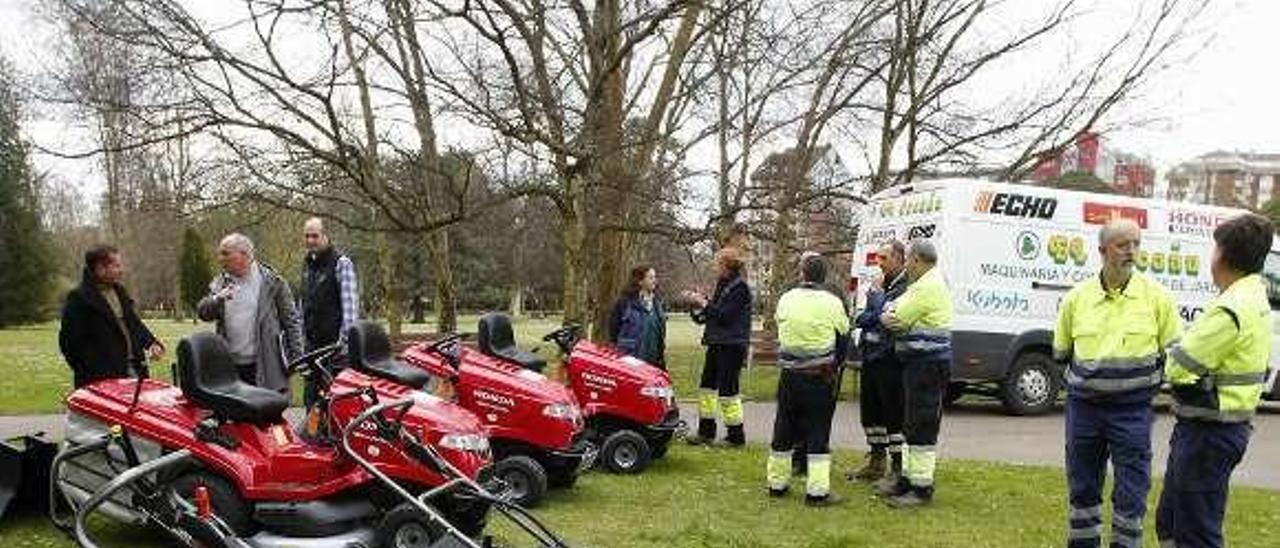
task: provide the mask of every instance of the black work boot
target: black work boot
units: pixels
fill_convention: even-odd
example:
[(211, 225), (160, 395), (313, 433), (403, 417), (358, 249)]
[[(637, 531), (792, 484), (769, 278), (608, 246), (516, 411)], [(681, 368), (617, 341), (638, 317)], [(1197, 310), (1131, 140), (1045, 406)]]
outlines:
[(902, 468), (902, 454), (899, 452), (890, 454), (890, 465), (882, 477), (873, 484), (878, 492), (891, 492), (899, 483), (903, 481)]
[(828, 493), (827, 495), (819, 496), (806, 495), (805, 501), (805, 505), (811, 507), (826, 507), (838, 505), (843, 503), (843, 498), (833, 493)]
[(933, 491), (932, 487), (910, 487), (904, 493), (887, 498), (887, 503), (894, 508), (911, 508), (925, 506), (931, 504), (933, 496)]
[(698, 426), (698, 430), (696, 434), (686, 439), (687, 443), (694, 445), (703, 445), (712, 443), (715, 439), (717, 430), (717, 424), (714, 418), (700, 418)]
[(877, 449), (867, 454), (865, 463), (862, 467), (855, 471), (847, 474), (846, 478), (850, 481), (873, 482), (886, 476), (886, 466), (887, 460), (885, 451), (882, 449)]
[(904, 494), (910, 490), (910, 486), (904, 477), (899, 476), (892, 478), (886, 477), (875, 484), (876, 495), (886, 498), (892, 498)]
[(724, 441), (730, 446), (735, 447), (741, 447), (745, 445), (745, 439), (744, 426), (740, 424), (738, 425), (731, 425), (727, 426), (727, 434)]

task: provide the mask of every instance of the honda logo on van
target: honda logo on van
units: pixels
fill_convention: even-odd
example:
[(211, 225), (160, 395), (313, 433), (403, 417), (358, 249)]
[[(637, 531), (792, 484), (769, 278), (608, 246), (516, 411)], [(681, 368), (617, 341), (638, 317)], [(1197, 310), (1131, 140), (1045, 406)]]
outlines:
[(1057, 198), (1030, 196), (1011, 193), (986, 191), (978, 194), (975, 202), (974, 211), (979, 212), (1014, 217), (1048, 219), (1053, 219), (1058, 203)]

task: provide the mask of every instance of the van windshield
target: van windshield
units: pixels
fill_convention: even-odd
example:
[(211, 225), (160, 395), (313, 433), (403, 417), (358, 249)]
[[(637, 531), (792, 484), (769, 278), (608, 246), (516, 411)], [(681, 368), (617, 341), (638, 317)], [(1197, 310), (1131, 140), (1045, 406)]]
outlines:
[(1268, 299), (1272, 310), (1280, 310), (1280, 252), (1273, 251), (1268, 254), (1264, 267), (1263, 276), (1266, 286)]

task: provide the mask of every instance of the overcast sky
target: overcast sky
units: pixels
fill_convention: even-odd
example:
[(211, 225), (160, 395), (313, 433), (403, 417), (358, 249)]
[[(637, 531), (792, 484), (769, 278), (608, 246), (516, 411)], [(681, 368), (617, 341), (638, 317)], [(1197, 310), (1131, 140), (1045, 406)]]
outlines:
[[(1189, 61), (1176, 63), (1154, 79), (1130, 111), (1117, 114), (1123, 117), (1146, 117), (1154, 113), (1162, 121), (1142, 128), (1123, 130), (1108, 136), (1104, 146), (1150, 157), (1161, 171), (1200, 154), (1219, 149), (1280, 153), (1280, 73), (1274, 56), (1280, 51), (1280, 32), (1275, 25), (1280, 21), (1280, 0), (1218, 0), (1203, 22), (1210, 30), (1199, 38), (1208, 45)], [(35, 0), (0, 0), (0, 51), (23, 70), (37, 71), (47, 54), (48, 30), (32, 19), (30, 5)], [(101, 186), (95, 160), (61, 160), (37, 154), (35, 160), (38, 167), (84, 183), (87, 193), (96, 193)], [(76, 138), (60, 120), (33, 120), (28, 126), (29, 137), (46, 146), (66, 146)], [(1104, 25), (1077, 30), (1070, 39), (1080, 43), (1101, 42), (1113, 31)], [(1017, 10), (1037, 11), (1056, 4), (1056, 0), (1013, 0)], [(1054, 71), (1056, 51), (1049, 48), (1034, 53), (1044, 71)], [(1009, 75), (1011, 81), (1021, 77)], [(1132, 5), (1120, 2), (1111, 5)]]

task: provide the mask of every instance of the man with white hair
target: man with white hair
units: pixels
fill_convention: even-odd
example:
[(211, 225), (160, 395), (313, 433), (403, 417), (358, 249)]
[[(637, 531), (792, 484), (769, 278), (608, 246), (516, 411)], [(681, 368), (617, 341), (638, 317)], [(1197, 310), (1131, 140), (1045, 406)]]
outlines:
[(895, 508), (907, 508), (931, 504), (935, 489), (934, 480), (937, 458), (936, 448), (941, 422), (943, 393), (948, 385), (952, 358), (951, 333), (953, 306), (950, 292), (937, 267), (938, 253), (933, 243), (923, 239), (909, 242), (904, 268), (911, 283), (900, 298), (891, 304), (881, 318), (881, 323), (894, 333), (894, 354), (902, 365), (902, 381), (905, 389), (903, 430), (906, 446), (903, 452), (903, 474), (896, 484), (887, 484), (877, 491)]
[(288, 284), (270, 267), (255, 260), (253, 241), (241, 234), (233, 233), (222, 238), (218, 251), (218, 260), (224, 271), (210, 283), (210, 294), (198, 302), (197, 313), (203, 321), (217, 321), (217, 332), (227, 341), (232, 360), (242, 381), (288, 394), (289, 388), (286, 362), (302, 354), (302, 329)]
[(1061, 301), (1053, 344), (1055, 358), (1066, 366), (1066, 465), (1070, 507), (1067, 545), (1071, 548), (1093, 548), (1101, 545), (1103, 522), (1103, 487), (1109, 459), (1114, 473), (1112, 500), (1111, 547), (1142, 547), (1146, 500), (1150, 487), (1151, 433), (1153, 418), (1152, 401), (1162, 382), (1162, 350), (1180, 336), (1181, 325), (1173, 297), (1160, 283), (1132, 270), (1141, 244), (1140, 226), (1130, 219), (1114, 219), (1099, 231), (1099, 250), (1104, 264), (1099, 275), (1075, 285)]

